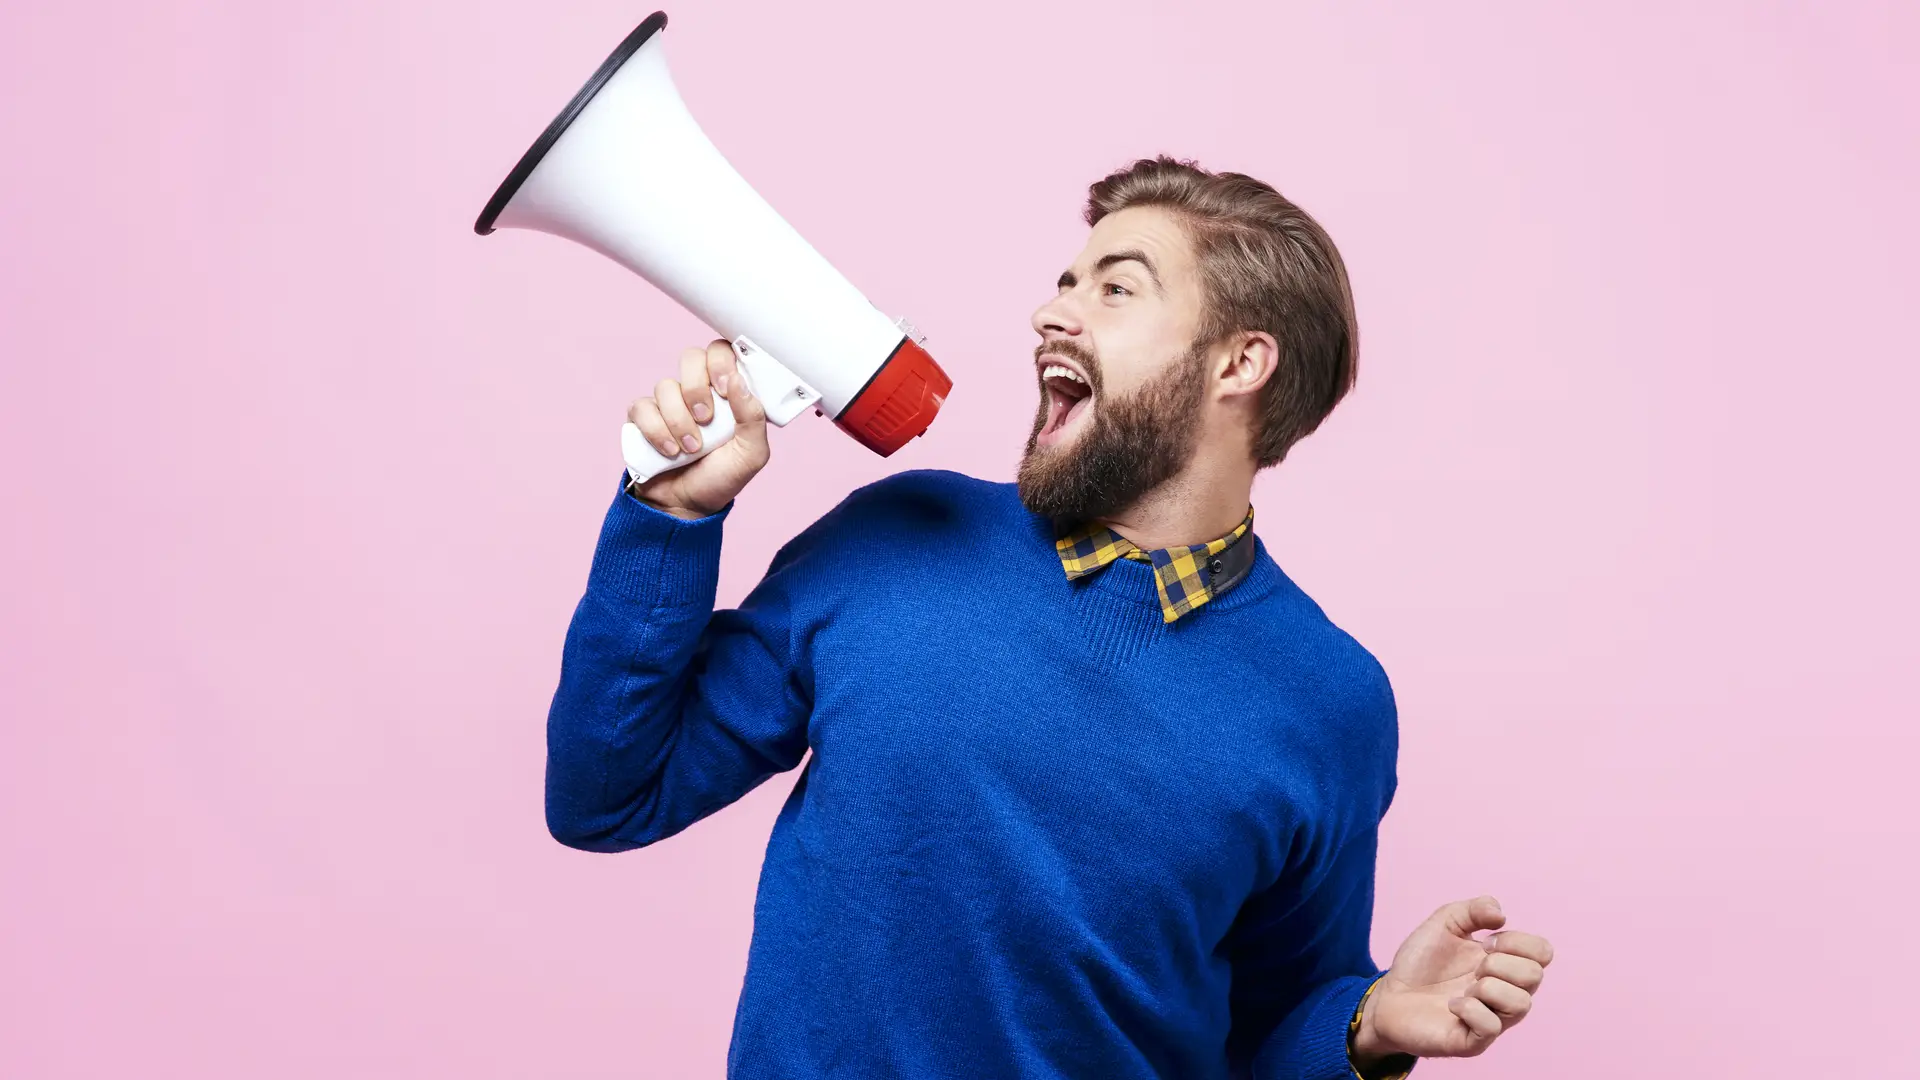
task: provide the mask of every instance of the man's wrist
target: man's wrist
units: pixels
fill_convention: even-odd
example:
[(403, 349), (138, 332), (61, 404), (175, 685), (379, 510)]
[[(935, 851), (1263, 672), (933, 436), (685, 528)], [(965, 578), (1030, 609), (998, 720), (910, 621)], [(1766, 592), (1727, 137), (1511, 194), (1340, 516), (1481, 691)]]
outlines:
[(680, 506), (655, 500), (644, 495), (641, 490), (642, 482), (629, 477), (625, 490), (633, 498), (658, 511), (683, 520), (696, 520), (710, 516), (718, 511), (713, 511)]
[(1384, 977), (1371, 985), (1363, 996), (1350, 1027), (1348, 1042), (1348, 1056), (1353, 1069), (1363, 1080), (1405, 1076), (1418, 1059), (1389, 1043), (1381, 1037), (1375, 1017), (1382, 995), (1391, 992), (1384, 984)]
[(1350, 1054), (1356, 1066), (1363, 1067), (1377, 1063), (1390, 1054), (1391, 1050), (1382, 1044), (1374, 1018), (1381, 983), (1376, 982), (1367, 992), (1356, 1015), (1356, 1025), (1349, 1040)]
[(642, 500), (662, 512), (683, 520), (696, 520), (711, 516), (713, 512), (657, 503), (647, 500)]

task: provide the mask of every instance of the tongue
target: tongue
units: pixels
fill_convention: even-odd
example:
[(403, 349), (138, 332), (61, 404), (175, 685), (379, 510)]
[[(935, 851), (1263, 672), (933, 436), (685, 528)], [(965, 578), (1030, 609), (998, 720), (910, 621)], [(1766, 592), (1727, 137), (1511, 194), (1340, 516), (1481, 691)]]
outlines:
[(1057, 431), (1064, 427), (1074, 416), (1085, 401), (1086, 397), (1078, 397), (1054, 390), (1050, 395), (1052, 399), (1052, 411), (1048, 430)]

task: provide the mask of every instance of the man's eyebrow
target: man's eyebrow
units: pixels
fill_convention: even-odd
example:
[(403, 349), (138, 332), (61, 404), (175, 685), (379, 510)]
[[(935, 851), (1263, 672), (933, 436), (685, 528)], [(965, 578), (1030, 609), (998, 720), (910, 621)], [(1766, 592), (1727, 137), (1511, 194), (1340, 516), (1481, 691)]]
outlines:
[[(1122, 262), (1132, 261), (1140, 263), (1146, 270), (1156, 292), (1164, 293), (1164, 287), (1152, 261), (1144, 252), (1137, 249), (1128, 249), (1103, 255), (1095, 264), (1094, 269), (1096, 273)], [(1077, 284), (1077, 278), (1070, 269), (1063, 272), (1057, 282), (1058, 288), (1069, 288)]]

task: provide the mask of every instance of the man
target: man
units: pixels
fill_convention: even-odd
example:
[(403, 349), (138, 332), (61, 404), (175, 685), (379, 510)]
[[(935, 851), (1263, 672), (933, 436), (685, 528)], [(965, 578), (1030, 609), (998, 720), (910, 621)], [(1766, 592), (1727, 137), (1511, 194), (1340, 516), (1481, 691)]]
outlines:
[(738, 610), (712, 610), (723, 517), (768, 456), (764, 417), (723, 341), (684, 354), (680, 376), (633, 405), (629, 418), (666, 454), (697, 447), (716, 392), (732, 403), (739, 432), (703, 460), (616, 493), (569, 633), (549, 725), (547, 817), (555, 838), (585, 851), (625, 851), (669, 837), (813, 753), (776, 821), (765, 859), (728, 1069), (736, 1077), (1326, 1078), (1400, 1076), (1421, 1056), (1473, 1056), (1527, 1013), (1552, 951), (1539, 936), (1498, 930), (1505, 919), (1491, 896), (1446, 904), (1407, 938), (1383, 977), (1368, 953), (1377, 829), (1395, 788), (1396, 714), (1385, 673), (1278, 568), (1252, 530), (1252, 479), (1318, 426), (1353, 382), (1356, 328), (1344, 265), (1321, 227), (1267, 184), (1162, 158), (1142, 161), (1091, 186), (1087, 245), (1034, 316), (1040, 403), (1015, 488), (942, 472), (907, 472), (859, 490), (788, 544)]

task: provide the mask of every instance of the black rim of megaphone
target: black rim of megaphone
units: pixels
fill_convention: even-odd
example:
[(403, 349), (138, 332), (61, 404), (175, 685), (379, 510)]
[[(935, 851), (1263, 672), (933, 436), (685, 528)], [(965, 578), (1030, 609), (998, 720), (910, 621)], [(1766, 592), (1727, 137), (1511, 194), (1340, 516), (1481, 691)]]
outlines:
[(521, 158), (487, 203), (473, 226), (477, 234), (486, 235), (494, 231), (495, 220), (559, 138), (604, 85), (635, 52), (668, 23), (665, 11), (657, 11), (648, 17), (623, 40)]

